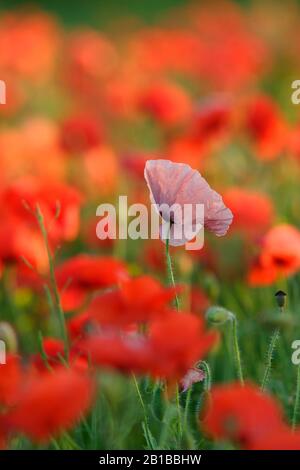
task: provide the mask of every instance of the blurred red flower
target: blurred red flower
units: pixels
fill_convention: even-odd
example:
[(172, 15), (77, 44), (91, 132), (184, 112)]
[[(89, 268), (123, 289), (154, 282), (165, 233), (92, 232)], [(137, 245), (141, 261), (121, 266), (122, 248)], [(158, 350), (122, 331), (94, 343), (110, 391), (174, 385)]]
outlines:
[(286, 426), (282, 426), (281, 428), (275, 429), (271, 432), (265, 436), (260, 439), (254, 440), (250, 447), (250, 450), (300, 450), (300, 430), (293, 431)]
[(125, 372), (133, 372), (152, 375), (154, 377), (160, 377), (172, 381), (180, 380), (193, 365), (205, 356), (212, 347), (216, 339), (215, 332), (205, 332), (203, 321), (191, 313), (183, 312), (178, 313), (170, 310), (148, 324), (149, 333), (144, 335), (133, 333), (121, 333), (114, 329), (107, 328), (106, 332), (95, 334), (83, 341), (79, 347), (83, 351), (90, 357), (93, 363), (101, 367), (111, 367), (119, 369)]
[(69, 241), (74, 239), (78, 235), (79, 229), (80, 208), (83, 198), (79, 191), (75, 188), (66, 184), (48, 181), (42, 181), (28, 177), (20, 179), (11, 184), (5, 191), (3, 195), (3, 201), (9, 214), (13, 214), (20, 219), (20, 224), (25, 222), (32, 225), (34, 218), (32, 214), (36, 210), (36, 206), (39, 205), (44, 218), (50, 240), (54, 241), (65, 240)]
[(189, 97), (182, 88), (175, 84), (164, 82), (166, 83), (155, 83), (140, 93), (139, 105), (141, 110), (147, 113), (161, 124), (164, 125), (169, 126), (181, 124), (188, 119), (191, 113), (191, 102)]
[(233, 187), (223, 192), (223, 199), (225, 203), (231, 210), (234, 216), (232, 227), (232, 230), (237, 230), (242, 231), (245, 236), (255, 237), (263, 233), (272, 224), (274, 217), (274, 209), (271, 199), (266, 195), (257, 191), (249, 190), (237, 187)]
[(283, 427), (283, 418), (281, 410), (275, 400), (266, 394), (261, 392), (257, 386), (248, 383), (244, 386), (238, 383), (229, 383), (231, 384), (219, 385), (214, 386), (211, 392), (210, 398), (207, 402), (202, 424), (206, 433), (216, 440), (231, 440), (242, 447), (249, 448), (259, 439), (263, 439), (275, 430)]
[(276, 280), (280, 276), (289, 276), (297, 272), (300, 268), (300, 231), (296, 228), (287, 224), (282, 224), (276, 226), (268, 231), (262, 240), (260, 253), (249, 273), (248, 280), (251, 285), (270, 284)]
[(82, 114), (75, 114), (64, 120), (61, 126), (60, 133), (60, 144), (65, 151), (74, 155), (77, 155), (94, 147), (96, 147), (103, 143), (103, 132), (102, 127), (98, 120), (90, 115), (80, 113)]
[(84, 302), (88, 294), (94, 291), (116, 285), (128, 277), (128, 271), (125, 263), (112, 257), (106, 257), (87, 255), (77, 255), (69, 259), (57, 267), (55, 271), (57, 283), (61, 292), (63, 308), (69, 310), (79, 308)]
[(88, 376), (80, 373), (72, 368), (67, 369), (61, 367), (52, 372), (45, 373), (32, 378), (23, 384), (22, 392), (14, 408), (10, 410), (6, 417), (6, 422), (9, 428), (13, 432), (19, 432), (23, 433), (34, 441), (43, 442), (62, 431), (68, 429), (74, 425), (89, 408), (92, 402), (94, 387), (92, 379)]
[(107, 292), (94, 298), (91, 302), (86, 312), (93, 320), (102, 325), (110, 325), (123, 327), (135, 322), (147, 322), (167, 309), (170, 302), (175, 296), (176, 292), (179, 292), (180, 288), (166, 287), (162, 286), (159, 282), (150, 276), (145, 275), (136, 278), (120, 281), (119, 289)]
[(287, 142), (287, 130), (286, 125), (275, 103), (271, 98), (262, 95), (254, 98), (248, 105), (246, 112), (246, 128), (253, 142), (255, 151), (260, 159), (264, 160), (271, 160), (279, 156), (283, 151)]

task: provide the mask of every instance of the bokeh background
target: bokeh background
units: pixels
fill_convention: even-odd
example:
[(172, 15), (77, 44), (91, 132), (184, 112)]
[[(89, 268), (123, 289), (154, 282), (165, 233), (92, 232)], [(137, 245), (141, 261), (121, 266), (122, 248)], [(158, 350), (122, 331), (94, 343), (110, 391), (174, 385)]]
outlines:
[[(31, 3), (12, 0), (0, 6), (0, 78), (7, 84), (7, 104), (0, 107), (0, 334), (8, 342), (10, 351), (44, 373), (42, 357), (45, 350), (54, 368), (65, 353), (60, 323), (52, 312), (51, 293), (43, 285), (49, 281), (49, 259), (36, 210), (38, 204), (42, 212), (58, 288), (67, 336), (75, 355), (78, 338), (88, 334), (91, 318), (102, 326), (120, 313), (102, 298), (103, 290), (117, 285), (124, 273), (135, 279), (147, 275), (144, 288), (124, 293), (119, 286), (116, 295), (129, 296), (129, 306), (136, 308), (133, 291), (143, 307), (150, 309), (154, 303), (144, 299), (149, 289), (160, 290), (168, 282), (163, 244), (158, 240), (99, 240), (96, 236), (96, 207), (103, 202), (117, 203), (119, 195), (128, 194), (129, 203), (143, 202), (149, 206), (149, 197), (143, 174), (145, 161), (160, 157), (187, 164), (201, 173), (233, 212), (234, 220), (227, 235), (221, 238), (206, 233), (204, 250), (193, 253), (180, 248), (171, 250), (176, 281), (182, 285), (180, 305), (206, 325), (205, 313), (210, 305), (221, 305), (237, 316), (244, 375), (259, 385), (265, 368), (266, 351), (274, 328), (279, 327), (281, 338), (268, 388), (282, 404), (288, 421), (292, 415), (295, 396), (296, 371), (291, 362), (291, 343), (300, 333), (300, 219), (300, 132), (299, 105), (291, 103), (292, 82), (300, 78), (300, 5), (294, 1), (212, 2), (173, 0), (64, 2), (56, 0)], [(176, 405), (164, 388), (162, 381), (171, 379), (165, 370), (160, 381), (152, 381), (153, 369), (140, 374), (139, 385), (146, 407), (137, 405), (136, 385), (130, 374), (137, 364), (122, 362), (126, 354), (108, 356), (109, 368), (99, 360), (101, 389), (91, 413), (71, 434), (53, 442), (47, 433), (47, 444), (29, 434), (11, 441), (12, 448), (117, 448), (232, 448), (232, 443), (214, 442), (199, 430), (198, 416), (204, 400), (203, 377), (194, 383), (189, 396), (182, 390)], [(209, 352), (208, 360), (214, 383), (227, 383), (237, 377), (229, 329), (223, 325), (218, 332), (219, 343)], [(164, 354), (164, 345), (178, 338), (170, 364), (177, 382), (180, 361), (193, 342), (175, 330), (161, 345)], [(287, 292), (285, 316), (280, 316), (274, 295), (279, 288)], [(184, 412), (186, 426), (183, 434), (178, 432), (178, 403)], [(125, 333), (140, 333), (141, 328), (127, 319)], [(41, 396), (39, 410), (47, 410), (47, 397)], [(122, 306), (130, 319), (130, 308)], [(188, 360), (183, 369), (194, 366)], [(90, 304), (100, 294), (100, 302)]]

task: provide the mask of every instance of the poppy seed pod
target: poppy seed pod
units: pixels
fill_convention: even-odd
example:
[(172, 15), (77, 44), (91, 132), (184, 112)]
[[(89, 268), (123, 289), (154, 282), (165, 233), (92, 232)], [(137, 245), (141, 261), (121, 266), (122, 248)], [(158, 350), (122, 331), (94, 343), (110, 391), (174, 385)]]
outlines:
[(214, 325), (219, 325), (223, 324), (229, 320), (231, 320), (234, 318), (234, 314), (228, 310), (220, 306), (212, 306), (207, 310), (206, 315), (206, 319), (211, 323), (216, 324)]
[(276, 292), (275, 296), (277, 303), (279, 307), (279, 308), (283, 308), (285, 306), (286, 298), (287, 294), (283, 291), (280, 290)]

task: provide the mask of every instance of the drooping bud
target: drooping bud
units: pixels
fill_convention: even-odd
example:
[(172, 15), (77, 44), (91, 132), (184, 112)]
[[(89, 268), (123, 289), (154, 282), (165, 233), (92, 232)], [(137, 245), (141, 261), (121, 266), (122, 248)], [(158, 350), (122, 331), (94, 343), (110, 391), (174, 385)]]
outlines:
[(220, 306), (211, 306), (206, 312), (206, 319), (211, 323), (216, 324), (214, 325), (219, 325), (223, 324), (229, 320), (231, 320), (234, 318), (234, 314), (228, 310)]
[(285, 305), (286, 301), (286, 297), (287, 295), (284, 291), (280, 290), (276, 292), (275, 297), (278, 305), (280, 309), (283, 309)]

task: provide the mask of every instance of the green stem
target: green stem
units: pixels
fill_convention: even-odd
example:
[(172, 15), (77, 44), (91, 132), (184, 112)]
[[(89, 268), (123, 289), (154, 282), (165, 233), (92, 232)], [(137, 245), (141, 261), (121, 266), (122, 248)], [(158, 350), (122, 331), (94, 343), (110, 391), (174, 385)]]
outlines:
[(237, 326), (237, 320), (235, 316), (233, 316), (231, 320), (232, 324), (232, 335), (233, 345), (234, 355), (237, 372), (238, 377), (241, 384), (244, 385), (243, 370), (242, 372), (241, 358), (239, 345), (238, 341)]
[(153, 446), (151, 444), (151, 434), (149, 426), (148, 417), (146, 408), (141, 392), (139, 387), (138, 382), (134, 373), (132, 373), (133, 381), (134, 382), (137, 393), (139, 399), (143, 410), (144, 416), (145, 429), (146, 431), (148, 444), (151, 449), (152, 450), (153, 450)]
[(180, 402), (179, 387), (177, 383), (176, 388), (176, 401), (178, 417), (178, 428), (180, 437), (182, 437), (183, 434), (182, 419), (181, 409)]
[[(175, 288), (176, 286), (175, 279), (173, 271), (172, 262), (169, 250), (169, 235), (166, 240), (166, 256), (168, 275), (171, 285)], [(179, 388), (177, 383), (176, 388), (176, 401), (178, 417), (178, 425), (180, 437), (182, 437), (183, 430), (182, 425), (182, 419), (180, 403), (179, 394)], [(175, 297), (175, 305), (178, 312), (180, 307), (178, 297), (176, 292)]]
[(206, 361), (201, 361), (200, 366), (204, 371), (205, 373), (204, 384), (204, 388), (206, 392), (209, 392), (211, 388), (211, 373), (209, 365)]
[(61, 334), (64, 344), (65, 354), (68, 361), (69, 355), (69, 349), (67, 331), (65, 321), (65, 316), (62, 308), (61, 301), (56, 281), (54, 265), (51, 252), (48, 238), (48, 234), (45, 226), (44, 219), (43, 215), (38, 204), (36, 208), (36, 213), (38, 222), (44, 241), (47, 253), (49, 266), (51, 287), (54, 298), (54, 303), (56, 308), (58, 319), (60, 326)]
[(270, 344), (268, 350), (265, 370), (261, 386), (261, 390), (263, 391), (265, 390), (269, 380), (272, 365), (273, 357), (277, 342), (278, 342), (280, 334), (280, 330), (277, 328), (274, 332), (271, 338)]
[(294, 408), (292, 422), (292, 429), (295, 430), (297, 422), (298, 412), (299, 414), (300, 396), (300, 364), (297, 368), (297, 377), (296, 394)]
[[(167, 238), (166, 241), (166, 258), (168, 275), (170, 282), (173, 287), (176, 287), (175, 279), (173, 271), (172, 262), (169, 250), (169, 238)], [(178, 297), (176, 292), (175, 297), (175, 303), (177, 311), (179, 311), (180, 306)]]

